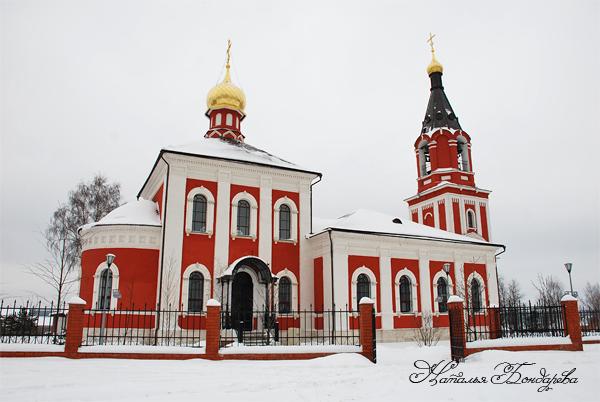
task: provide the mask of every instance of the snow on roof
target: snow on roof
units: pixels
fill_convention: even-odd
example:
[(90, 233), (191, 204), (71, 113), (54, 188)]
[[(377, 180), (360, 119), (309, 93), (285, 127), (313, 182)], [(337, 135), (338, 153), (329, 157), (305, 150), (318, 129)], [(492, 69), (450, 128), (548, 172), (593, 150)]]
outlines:
[(463, 242), (474, 243), (489, 244), (486, 240), (460, 235), (413, 222), (403, 217), (400, 224), (392, 222), (396, 217), (373, 211), (361, 209), (354, 212), (341, 216), (340, 218), (327, 220), (314, 218), (313, 221), (314, 234), (320, 233), (329, 228), (352, 231), (377, 233), (395, 236), (422, 237)]
[(86, 230), (94, 226), (113, 225), (122, 225), (126, 224), (133, 225), (138, 225), (161, 226), (160, 218), (158, 213), (157, 206), (155, 202), (141, 198), (124, 204), (115, 209), (97, 222), (84, 225), (80, 228)]
[(229, 160), (253, 163), (313, 173), (319, 174), (309, 170), (264, 151), (249, 144), (226, 139), (216, 138), (202, 138), (204, 139), (181, 145), (169, 145), (162, 150)]

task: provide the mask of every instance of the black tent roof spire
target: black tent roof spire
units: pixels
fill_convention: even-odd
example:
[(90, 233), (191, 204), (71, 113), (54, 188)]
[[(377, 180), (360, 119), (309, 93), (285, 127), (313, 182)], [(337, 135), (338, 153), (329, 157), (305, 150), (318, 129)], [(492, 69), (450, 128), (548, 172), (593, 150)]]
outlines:
[(428, 74), (431, 82), (430, 96), (422, 126), (422, 133), (430, 132), (438, 128), (461, 129), (459, 122), (445, 93), (442, 82), (443, 66), (437, 60), (435, 56), (435, 50), (433, 44), (433, 39), (435, 35), (430, 34), (428, 41), (431, 47), (432, 60), (427, 69)]

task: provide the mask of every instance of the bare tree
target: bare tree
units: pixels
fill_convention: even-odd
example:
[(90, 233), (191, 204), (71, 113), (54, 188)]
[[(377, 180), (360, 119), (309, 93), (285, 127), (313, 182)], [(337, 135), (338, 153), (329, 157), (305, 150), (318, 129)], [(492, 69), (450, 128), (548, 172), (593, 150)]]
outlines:
[(433, 346), (437, 345), (441, 335), (440, 328), (433, 327), (433, 317), (432, 313), (428, 312), (424, 312), (422, 315), (422, 326), (415, 329), (413, 335), (413, 339), (419, 347), (426, 346)]
[(507, 288), (507, 292), (506, 305), (513, 306), (520, 305), (523, 301), (524, 296), (522, 292), (520, 284), (513, 278), (509, 283)]
[(29, 272), (51, 286), (56, 292), (56, 299), (58, 304), (64, 301), (65, 296), (71, 288), (72, 284), (78, 280), (78, 276), (82, 242), (77, 230), (84, 224), (98, 221), (113, 209), (119, 206), (120, 196), (120, 184), (109, 184), (106, 178), (98, 173), (89, 183), (81, 182), (69, 195), (69, 203), (60, 206), (53, 214), (49, 224), (43, 235), (44, 243), (48, 253), (48, 259), (28, 267)]
[(561, 299), (563, 295), (563, 287), (561, 283), (551, 275), (546, 275), (538, 274), (537, 280), (532, 283), (538, 294), (537, 297), (537, 302), (544, 305), (559, 305)]
[(600, 311), (600, 284), (598, 283), (593, 284), (588, 281), (584, 290), (583, 301), (584, 306), (588, 309), (596, 311)]
[(53, 288), (56, 293), (56, 299), (58, 307), (64, 301), (65, 297), (69, 292), (73, 283), (77, 282), (79, 278), (75, 274), (78, 258), (76, 254), (76, 250), (70, 246), (74, 240), (74, 236), (69, 227), (68, 219), (69, 212), (67, 206), (61, 206), (55, 211), (48, 227), (44, 233), (45, 246), (49, 256), (46, 260), (28, 267), (29, 272), (40, 279)]

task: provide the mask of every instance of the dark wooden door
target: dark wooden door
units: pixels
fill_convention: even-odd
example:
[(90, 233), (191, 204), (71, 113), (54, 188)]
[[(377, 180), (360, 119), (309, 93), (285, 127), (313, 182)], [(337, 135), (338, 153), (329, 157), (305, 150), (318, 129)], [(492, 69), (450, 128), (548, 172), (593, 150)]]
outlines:
[(253, 322), (253, 282), (251, 277), (248, 273), (242, 272), (237, 272), (233, 279), (232, 288), (232, 324), (233, 328), (239, 328), (241, 321), (243, 330), (252, 330)]

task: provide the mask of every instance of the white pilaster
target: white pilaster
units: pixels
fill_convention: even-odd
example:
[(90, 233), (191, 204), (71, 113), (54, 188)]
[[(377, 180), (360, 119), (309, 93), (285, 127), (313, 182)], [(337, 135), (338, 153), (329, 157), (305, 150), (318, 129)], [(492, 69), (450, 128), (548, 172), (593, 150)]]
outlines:
[(230, 217), (230, 207), (231, 199), (230, 195), (231, 187), (231, 172), (224, 170), (219, 170), (218, 175), (218, 182), (217, 201), (215, 225), (215, 246), (214, 269), (214, 282), (216, 285), (216, 277), (227, 268), (229, 255)]
[(447, 231), (452, 232), (454, 232), (454, 222), (453, 213), (452, 200), (451, 196), (447, 195), (446, 194), (445, 199), (446, 222)]
[(439, 200), (434, 200), (433, 203), (434, 223), (434, 227), (436, 228), (440, 228), (439, 206)]
[(421, 224), (423, 223), (423, 209), (422, 205), (419, 205), (418, 208), (418, 223)]
[(464, 266), (464, 258), (459, 254), (455, 254), (454, 261), (455, 274), (454, 272), (455, 279), (454, 281), (455, 289), (455, 293), (466, 301), (467, 294), (466, 293), (465, 277)]
[(334, 255), (333, 256), (333, 268), (334, 270), (333, 275), (335, 284), (334, 299), (336, 309), (345, 309), (346, 306), (356, 308), (356, 306), (350, 306), (350, 296), (348, 293), (349, 278), (348, 273), (348, 261), (347, 248), (345, 244), (336, 244), (335, 234), (333, 234)]
[(391, 254), (389, 249), (380, 248), (380, 284), (379, 282), (380, 288), (381, 299), (380, 301), (381, 305), (382, 329), (393, 329), (393, 302), (392, 304), (393, 287), (391, 273)]
[(272, 200), (272, 181), (271, 177), (261, 175), (260, 182), (259, 219), (259, 257), (270, 265), (272, 261), (272, 219), (273, 215)]
[(300, 248), (299, 275), (300, 273), (299, 284), (301, 290), (300, 295), (300, 304), (302, 309), (308, 309), (313, 302), (314, 298), (314, 271), (313, 262), (309, 250), (308, 241), (305, 236), (310, 233), (310, 218), (312, 212), (310, 208), (310, 187), (302, 185), (300, 189), (298, 210), (299, 228), (299, 234), (298, 243)]
[(481, 206), (480, 202), (476, 201), (473, 207), (476, 215), (477, 223), (477, 233), (482, 236), (482, 227), (481, 210)]
[(431, 283), (429, 268), (429, 258), (426, 252), (419, 252), (419, 281), (420, 287), (421, 309), (423, 314), (429, 313), (433, 312), (431, 300)]
[(166, 203), (166, 216), (164, 220), (164, 246), (161, 251), (162, 266), (162, 299), (160, 302), (163, 307), (169, 304), (176, 306), (180, 303), (179, 296), (181, 273), (184, 224), (184, 213), (186, 194), (185, 195), (186, 183), (186, 171), (185, 167), (175, 166), (171, 165), (168, 180), (168, 193), (165, 197)]
[(499, 303), (498, 293), (497, 270), (497, 266), (495, 258), (492, 254), (487, 256), (486, 263), (487, 288), (488, 290), (489, 304), (498, 305)]
[(459, 197), (459, 208), (461, 228), (461, 234), (465, 234), (467, 233), (466, 229), (465, 208), (464, 199), (461, 197)]

